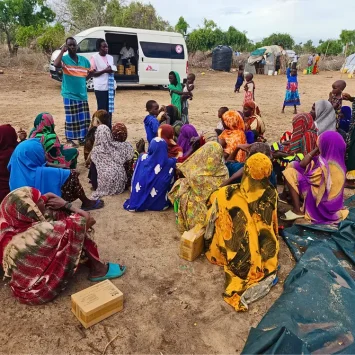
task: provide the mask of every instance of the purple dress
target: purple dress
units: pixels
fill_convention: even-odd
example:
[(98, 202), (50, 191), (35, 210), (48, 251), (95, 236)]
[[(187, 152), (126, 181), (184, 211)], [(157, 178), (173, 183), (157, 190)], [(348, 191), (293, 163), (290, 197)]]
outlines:
[(304, 207), (305, 218), (316, 224), (330, 224), (337, 223), (346, 218), (348, 212), (344, 210), (343, 197), (346, 174), (345, 159), (346, 146), (342, 137), (339, 133), (331, 131), (326, 131), (319, 136), (318, 145), (320, 152), (320, 156), (314, 157), (311, 162), (305, 169), (301, 167), (299, 162), (292, 162), (289, 166), (283, 173), (285, 178), (290, 184), (300, 195), (304, 197)]

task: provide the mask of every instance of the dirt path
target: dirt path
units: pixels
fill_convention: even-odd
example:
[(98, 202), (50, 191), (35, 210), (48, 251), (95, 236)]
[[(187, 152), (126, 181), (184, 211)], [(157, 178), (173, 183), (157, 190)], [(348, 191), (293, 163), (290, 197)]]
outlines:
[[(293, 265), (288, 248), (281, 242), (280, 265), (280, 283), (263, 299), (251, 305), (247, 313), (237, 313), (222, 300), (224, 280), (223, 269), (212, 265), (203, 257), (192, 263), (186, 262), (178, 257), (179, 234), (176, 229), (173, 210), (157, 213), (150, 212), (133, 214), (123, 210), (122, 205), (128, 194), (105, 198), (106, 209), (92, 213), (97, 220), (95, 237), (102, 258), (107, 261), (117, 261), (127, 264), (128, 270), (124, 278), (112, 281), (124, 294), (125, 302), (123, 311), (82, 332), (77, 329), (79, 323), (70, 311), (70, 295), (91, 285), (87, 278), (87, 269), (81, 269), (65, 290), (55, 301), (43, 306), (31, 307), (19, 304), (11, 295), (8, 285), (0, 281), (1, 320), (0, 325), (0, 352), (16, 354), (22, 353), (43, 354), (65, 353), (100, 354), (110, 339), (120, 334), (106, 353), (240, 353), (251, 327), (255, 327), (265, 313), (282, 291), (282, 284)], [(46, 74), (6, 70), (5, 74), (0, 76), (1, 102), (0, 123), (10, 123), (17, 128), (31, 129), (35, 116), (43, 110), (54, 114), (58, 133), (63, 137), (64, 129), (64, 115), (59, 83), (55, 82)], [(217, 121), (217, 111), (220, 106), (240, 109), (243, 98), (242, 94), (234, 95), (233, 90), (236, 74), (205, 72), (197, 71), (196, 91), (190, 109), (191, 122), (200, 130), (216, 127)], [(292, 117), (292, 108), (285, 115), (281, 114), (286, 78), (282, 77), (257, 76), (255, 80), (256, 86), (256, 98), (267, 126), (266, 138), (270, 141), (278, 138), (283, 131), (289, 130)], [(144, 135), (143, 119), (145, 115), (145, 102), (153, 98), (161, 104), (169, 104), (168, 92), (141, 88), (137, 90), (119, 90), (116, 100), (117, 109), (112, 120), (123, 122), (128, 126), (129, 140), (133, 143)], [(315, 100), (328, 97), (332, 82), (341, 77), (339, 73), (328, 73), (315, 76), (299, 76), (302, 109), (308, 112)], [(85, 189), (89, 193), (85, 169), (81, 160), (79, 168)], [(96, 105), (95, 96), (90, 92), (88, 100), (93, 113)], [(348, 80), (348, 92), (355, 95), (355, 80)]]

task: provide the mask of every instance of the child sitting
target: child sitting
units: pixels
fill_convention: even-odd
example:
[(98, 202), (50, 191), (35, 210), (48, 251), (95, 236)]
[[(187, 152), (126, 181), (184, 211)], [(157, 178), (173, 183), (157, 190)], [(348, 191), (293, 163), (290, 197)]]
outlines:
[(244, 107), (244, 104), (251, 101), (255, 101), (255, 84), (253, 80), (253, 74), (249, 73), (245, 76), (246, 82), (246, 83), (244, 87), (245, 92), (243, 105)]
[(286, 72), (288, 81), (287, 84), (285, 98), (283, 107), (281, 112), (285, 114), (285, 107), (288, 106), (294, 106), (294, 114), (297, 114), (297, 108), (300, 104), (300, 98), (298, 90), (297, 69), (291, 69), (291, 63), (289, 67), (288, 67)]
[(230, 110), (226, 107), (221, 107), (218, 111), (218, 117), (220, 121), (219, 122), (216, 128), (218, 136), (219, 135), (223, 132), (224, 128), (222, 121), (223, 114)]
[(244, 66), (242, 65), (239, 66), (237, 81), (236, 81), (234, 93), (238, 92), (238, 93), (240, 92), (240, 88), (243, 84), (244, 80)]
[(144, 121), (145, 131), (146, 129), (147, 139), (148, 143), (150, 143), (153, 138), (157, 137), (157, 134), (159, 126), (159, 122), (157, 118), (157, 117), (159, 113), (159, 106), (157, 102), (153, 100), (149, 100), (146, 104), (146, 111), (150, 114), (145, 117)]

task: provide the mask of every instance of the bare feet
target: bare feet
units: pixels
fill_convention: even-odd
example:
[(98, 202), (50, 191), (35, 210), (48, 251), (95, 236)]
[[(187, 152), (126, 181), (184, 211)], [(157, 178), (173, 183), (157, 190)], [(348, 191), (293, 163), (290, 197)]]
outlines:
[(285, 112), (283, 108), (281, 112), (283, 115)]
[(297, 110), (295, 109), (293, 113), (293, 114), (297, 114)]

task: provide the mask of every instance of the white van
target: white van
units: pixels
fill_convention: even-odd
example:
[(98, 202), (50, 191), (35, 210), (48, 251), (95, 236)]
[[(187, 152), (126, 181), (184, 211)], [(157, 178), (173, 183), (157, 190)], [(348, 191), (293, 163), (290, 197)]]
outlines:
[[(74, 36), (78, 44), (78, 51), (77, 53), (89, 59), (97, 52), (96, 47), (96, 43), (97, 39), (101, 38), (105, 39), (108, 44), (109, 50), (109, 54), (113, 56), (115, 64), (118, 64), (119, 54), (125, 43), (134, 49), (136, 61), (138, 67), (135, 75), (119, 75), (115, 72), (115, 79), (118, 85), (156, 85), (166, 87), (169, 83), (168, 77), (170, 71), (177, 71), (180, 75), (181, 80), (187, 77), (188, 69), (188, 54), (186, 44), (183, 36), (178, 33), (137, 29), (127, 28), (102, 26), (88, 29)], [(61, 50), (57, 50), (52, 53), (50, 68), (51, 78), (61, 81), (62, 75), (61, 70), (58, 70), (52, 65)], [(87, 80), (87, 87), (90, 91), (94, 89), (92, 79)]]

